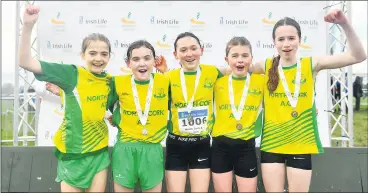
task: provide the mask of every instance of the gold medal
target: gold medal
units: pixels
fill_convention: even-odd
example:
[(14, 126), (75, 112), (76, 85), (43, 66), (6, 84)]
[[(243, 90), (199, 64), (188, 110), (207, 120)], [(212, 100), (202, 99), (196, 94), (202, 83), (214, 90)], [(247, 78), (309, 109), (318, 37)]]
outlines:
[(243, 128), (242, 124), (238, 123), (237, 122), (236, 127), (239, 131), (240, 130)]
[(148, 131), (145, 127), (142, 131), (142, 135), (147, 135), (148, 133)]
[(298, 112), (294, 110), (293, 110), (291, 114), (291, 115), (293, 118), (297, 118), (298, 116)]

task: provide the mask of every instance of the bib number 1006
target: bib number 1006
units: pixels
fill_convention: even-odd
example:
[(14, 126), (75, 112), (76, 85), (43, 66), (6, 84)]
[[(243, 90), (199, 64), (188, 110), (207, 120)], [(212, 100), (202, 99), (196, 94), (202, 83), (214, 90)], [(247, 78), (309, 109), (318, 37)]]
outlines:
[(203, 117), (203, 118), (198, 117), (196, 118), (195, 118), (190, 121), (189, 121), (186, 119), (182, 119), (183, 126), (187, 126), (190, 125), (188, 126), (200, 125), (205, 124), (207, 121), (207, 117)]

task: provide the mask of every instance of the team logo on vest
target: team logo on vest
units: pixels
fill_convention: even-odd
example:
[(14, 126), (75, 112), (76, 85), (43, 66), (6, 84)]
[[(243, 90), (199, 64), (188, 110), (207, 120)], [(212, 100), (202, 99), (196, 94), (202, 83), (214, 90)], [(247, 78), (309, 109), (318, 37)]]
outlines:
[[(304, 74), (301, 75), (300, 84), (305, 84), (307, 81), (305, 76), (304, 75)], [(292, 81), (293, 84), (295, 84), (295, 77)]]
[(257, 88), (253, 89), (249, 89), (248, 91), (248, 94), (253, 95), (260, 95), (261, 93), (261, 91)]
[(156, 88), (153, 96), (158, 99), (164, 99), (166, 96), (165, 92), (164, 94), (164, 89), (162, 88), (158, 88), (157, 90)]
[(213, 83), (212, 80), (206, 78), (204, 84), (204, 88), (212, 88), (213, 87)]

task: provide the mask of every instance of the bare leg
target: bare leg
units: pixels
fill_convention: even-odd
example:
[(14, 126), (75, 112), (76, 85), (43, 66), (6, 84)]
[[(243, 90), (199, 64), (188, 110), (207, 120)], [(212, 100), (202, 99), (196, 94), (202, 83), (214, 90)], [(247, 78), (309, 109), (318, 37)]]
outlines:
[(212, 172), (213, 181), (214, 187), (215, 192), (232, 192), (232, 184), (233, 180), (232, 175), (233, 177), (233, 171), (229, 171), (231, 172), (221, 173), (214, 173)]
[(210, 179), (210, 175), (211, 173), (209, 168), (207, 169), (191, 169), (190, 168), (189, 173), (191, 188), (191, 192), (208, 192)]
[(186, 183), (187, 173), (186, 171), (176, 171), (166, 170), (165, 175), (166, 180), (167, 192), (184, 192)]
[(285, 164), (281, 163), (262, 163), (261, 166), (262, 176), (263, 182), (265, 189), (266, 192), (284, 192), (285, 180)]
[(288, 167), (287, 168), (288, 186), (289, 192), (308, 192), (309, 190), (311, 180), (312, 170), (305, 170), (296, 168)]

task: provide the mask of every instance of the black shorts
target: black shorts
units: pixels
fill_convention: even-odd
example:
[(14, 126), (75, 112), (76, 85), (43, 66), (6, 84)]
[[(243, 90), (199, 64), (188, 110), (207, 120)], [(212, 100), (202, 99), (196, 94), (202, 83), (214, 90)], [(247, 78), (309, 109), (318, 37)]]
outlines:
[(172, 133), (169, 133), (166, 140), (166, 153), (165, 170), (183, 171), (187, 171), (189, 167), (189, 169), (205, 169), (210, 168), (210, 137), (208, 136), (202, 137), (204, 136), (187, 137), (179, 136)]
[(312, 165), (311, 154), (283, 154), (273, 153), (261, 151), (261, 163), (286, 163), (286, 166), (305, 170), (312, 170)]
[(211, 171), (214, 173), (223, 173), (228, 172), (233, 170), (236, 175), (241, 177), (250, 178), (256, 177), (258, 174), (257, 160), (255, 148), (255, 138), (246, 141), (239, 139), (233, 139), (223, 136), (218, 137), (214, 137), (212, 141), (211, 154)]

